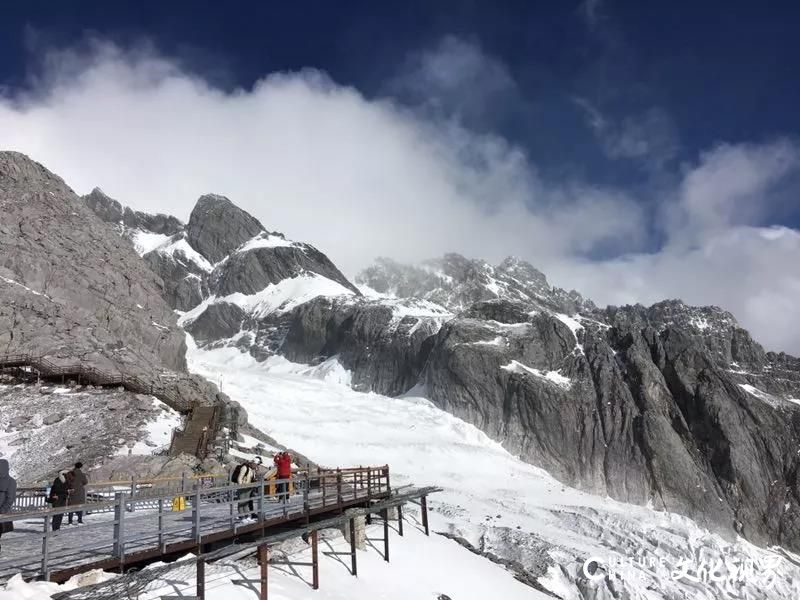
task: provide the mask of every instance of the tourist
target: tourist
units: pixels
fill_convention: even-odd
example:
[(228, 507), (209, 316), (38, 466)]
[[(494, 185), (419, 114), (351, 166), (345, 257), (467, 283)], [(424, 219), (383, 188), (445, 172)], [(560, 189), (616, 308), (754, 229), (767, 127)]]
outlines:
[[(243, 485), (252, 484), (259, 475), (259, 471), (263, 462), (261, 456), (256, 456), (252, 460), (241, 463), (237, 466), (232, 475), (232, 483), (239, 485)], [(242, 489), (236, 491), (238, 501), (237, 508), (240, 519), (258, 519), (258, 514), (255, 512), (253, 498), (257, 493), (257, 487), (250, 487)]]
[[(71, 491), (72, 476), (70, 470), (62, 470), (53, 482), (48, 499), (53, 508), (59, 508), (67, 506)], [(60, 529), (64, 514), (60, 513), (52, 516), (52, 530), (57, 531)]]
[[(72, 486), (72, 492), (69, 498), (69, 505), (72, 506), (82, 505), (86, 503), (86, 485), (88, 485), (88, 478), (82, 470), (83, 462), (77, 462), (71, 472)], [(77, 514), (77, 524), (83, 524), (83, 510), (79, 510), (74, 513), (70, 512), (68, 516), (68, 524), (73, 525), (73, 515)]]
[(3, 515), (10, 513), (16, 499), (16, 480), (9, 475), (10, 467), (8, 461), (4, 459), (0, 459), (0, 538), (5, 533), (13, 532), (13, 522), (3, 520)]
[(289, 482), (292, 472), (292, 460), (288, 451), (278, 452), (274, 457), (274, 463), (277, 468), (277, 480), (278, 478), (277, 491), (278, 495), (283, 502), (287, 502), (289, 495)]

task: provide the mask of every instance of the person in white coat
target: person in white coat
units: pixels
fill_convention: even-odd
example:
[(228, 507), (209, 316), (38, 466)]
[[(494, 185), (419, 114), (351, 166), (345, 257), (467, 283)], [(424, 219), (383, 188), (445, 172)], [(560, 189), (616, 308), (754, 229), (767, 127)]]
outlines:
[[(260, 471), (263, 460), (260, 456), (256, 456), (252, 460), (239, 464), (234, 471), (232, 475), (232, 483), (239, 485), (244, 485), (251, 484), (258, 479), (260, 479)], [(255, 511), (253, 497), (257, 495), (258, 491), (258, 487), (251, 487), (237, 490), (237, 508), (240, 519), (249, 519), (258, 520), (258, 515)]]

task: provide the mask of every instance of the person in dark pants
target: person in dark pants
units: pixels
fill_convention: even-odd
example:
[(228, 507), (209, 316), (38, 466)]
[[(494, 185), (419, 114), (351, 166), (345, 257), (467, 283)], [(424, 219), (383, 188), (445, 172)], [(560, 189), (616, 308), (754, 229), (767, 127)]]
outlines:
[[(69, 498), (69, 506), (81, 505), (86, 503), (86, 486), (88, 483), (88, 478), (82, 470), (83, 463), (77, 462), (71, 472), (72, 488), (72, 492)], [(68, 524), (73, 525), (73, 515), (77, 514), (77, 520), (78, 524), (83, 524), (83, 511), (76, 511), (76, 513), (70, 512), (68, 516)]]
[[(68, 502), (71, 489), (71, 473), (67, 470), (63, 470), (53, 482), (48, 500), (53, 508), (57, 508), (66, 507)], [(63, 513), (52, 516), (52, 530), (56, 531), (60, 529), (64, 515)]]
[(9, 475), (10, 469), (8, 461), (4, 459), (0, 459), (0, 538), (5, 533), (13, 532), (13, 522), (7, 521), (3, 521), (3, 515), (11, 512), (11, 509), (16, 499), (16, 480)]
[[(245, 485), (254, 483), (258, 477), (263, 461), (260, 455), (249, 461), (244, 462), (237, 466), (232, 475), (232, 483), (239, 485)], [(257, 520), (259, 516), (255, 511), (253, 498), (258, 494), (258, 488), (246, 488), (237, 491), (237, 508), (240, 520)]]

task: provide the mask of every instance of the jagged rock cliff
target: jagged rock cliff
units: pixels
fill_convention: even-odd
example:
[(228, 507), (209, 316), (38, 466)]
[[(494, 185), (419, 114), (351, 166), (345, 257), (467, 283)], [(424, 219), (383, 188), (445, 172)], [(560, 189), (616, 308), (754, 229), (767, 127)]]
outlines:
[[(165, 293), (172, 305), (185, 312), (180, 321), (204, 347), (235, 346), (261, 360), (276, 353), (298, 362), (315, 363), (335, 359), (352, 372), (352, 384), (359, 389), (399, 395), (418, 385), (434, 403), (481, 428), (511, 451), (547, 469), (563, 481), (613, 498), (686, 514), (714, 528), (739, 532), (753, 540), (800, 548), (800, 461), (800, 360), (786, 355), (765, 352), (729, 314), (715, 307), (690, 307), (678, 301), (602, 309), (577, 294), (551, 286), (544, 275), (526, 262), (511, 257), (496, 266), (452, 254), (411, 268), (384, 258), (357, 278), (367, 296), (347, 281), (322, 253), (307, 245), (286, 241), (217, 196), (202, 198), (187, 227), (144, 255), (158, 274), (199, 282), (191, 294)], [(207, 215), (229, 214), (230, 228), (205, 222)], [(143, 228), (139, 237), (157, 234)]]
[(137, 256), (131, 247), (122, 240), (87, 207), (62, 180), (22, 154), (3, 151), (0, 155), (0, 296), (0, 353), (30, 352), (68, 358), (81, 357), (98, 366), (138, 371), (163, 368), (185, 370), (185, 339), (170, 308), (161, 298), (162, 282)]
[[(22, 154), (0, 151), (0, 355), (15, 354), (43, 355), (52, 363), (93, 367), (113, 375), (132, 375), (168, 391), (170, 405), (184, 411), (193, 404), (219, 404), (222, 424), (231, 427), (247, 422), (245, 412), (204, 378), (186, 372), (186, 334), (177, 324), (177, 316), (165, 300), (164, 280), (137, 255), (133, 242), (142, 241), (138, 234), (148, 227), (148, 236), (166, 239), (181, 232), (183, 225), (176, 219), (162, 215), (155, 217), (123, 208), (97, 190), (82, 201), (60, 178)], [(20, 477), (37, 477), (48, 468), (52, 471), (77, 459), (118, 463), (122, 446), (147, 436), (145, 424), (162, 417), (155, 398), (117, 390), (61, 390), (52, 394), (40, 393), (34, 374), (30, 383), (0, 394), (0, 454), (11, 458)], [(134, 466), (137, 472), (153, 472), (167, 467), (167, 457), (151, 457), (149, 447), (136, 449), (146, 456)], [(18, 405), (45, 419), (58, 418), (29, 431), (11, 412)], [(26, 455), (36, 448), (53, 450), (35, 459)], [(180, 423), (172, 418), (166, 441), (159, 439), (157, 445), (169, 444), (171, 428)], [(60, 402), (64, 409), (50, 414), (50, 408)], [(85, 427), (86, 417), (91, 421), (90, 436)], [(90, 414), (95, 410), (105, 410), (102, 415)]]

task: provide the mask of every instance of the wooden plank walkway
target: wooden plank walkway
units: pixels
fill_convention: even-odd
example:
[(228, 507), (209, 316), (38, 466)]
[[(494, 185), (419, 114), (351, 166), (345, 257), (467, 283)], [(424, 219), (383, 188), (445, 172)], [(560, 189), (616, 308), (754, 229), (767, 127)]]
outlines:
[[(49, 525), (54, 514), (68, 512), (67, 508), (12, 514), (16, 531), (3, 535), (0, 557), (0, 581), (22, 572), (24, 577), (63, 580), (74, 574), (94, 568), (120, 568), (160, 558), (174, 557), (182, 553), (196, 552), (215, 543), (229, 541), (250, 534), (262, 534), (288, 526), (338, 514), (349, 508), (369, 505), (373, 501), (390, 496), (389, 467), (320, 471), (293, 480), (297, 491), (285, 503), (269, 492), (276, 487), (271, 482), (242, 486), (229, 485), (211, 488), (196, 487), (184, 495), (189, 503), (185, 511), (171, 511), (174, 493), (162, 496), (129, 496), (120, 492), (112, 503), (103, 503), (102, 508), (114, 508), (113, 512), (86, 514), (83, 525), (66, 525), (66, 514), (60, 531), (52, 532)], [(254, 492), (253, 503), (259, 520), (243, 523), (238, 521), (237, 493), (245, 490)], [(90, 504), (83, 506), (90, 511), (94, 507)]]

